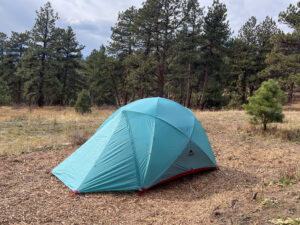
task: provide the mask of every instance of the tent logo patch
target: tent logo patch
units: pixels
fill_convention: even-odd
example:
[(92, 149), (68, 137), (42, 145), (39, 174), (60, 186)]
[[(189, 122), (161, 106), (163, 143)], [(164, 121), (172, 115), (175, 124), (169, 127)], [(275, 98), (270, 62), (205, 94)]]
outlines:
[(193, 150), (189, 150), (189, 151), (188, 155), (191, 156), (195, 155), (194, 154)]

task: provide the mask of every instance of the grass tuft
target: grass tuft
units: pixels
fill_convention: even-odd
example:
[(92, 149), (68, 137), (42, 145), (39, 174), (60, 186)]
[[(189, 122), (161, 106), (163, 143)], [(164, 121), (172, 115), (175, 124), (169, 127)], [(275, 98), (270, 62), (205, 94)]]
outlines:
[(89, 134), (91, 133), (85, 130), (77, 130), (73, 132), (69, 135), (70, 144), (71, 143), (73, 145), (81, 145), (85, 143), (89, 138), (91, 134)]
[(285, 141), (292, 141), (298, 143), (300, 143), (300, 128), (296, 128), (292, 126), (288, 127), (290, 128), (283, 127), (279, 127), (275, 125), (269, 127), (266, 131), (262, 130), (260, 126), (248, 125), (245, 130), (247, 134), (251, 137), (256, 136), (254, 135), (259, 135), (264, 137), (268, 137), (279, 138)]

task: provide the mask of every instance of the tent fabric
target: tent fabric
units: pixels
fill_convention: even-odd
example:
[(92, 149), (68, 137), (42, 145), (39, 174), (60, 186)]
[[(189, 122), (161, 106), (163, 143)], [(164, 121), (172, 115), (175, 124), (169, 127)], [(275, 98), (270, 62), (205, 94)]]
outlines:
[(138, 100), (120, 108), (105, 121), (91, 138), (66, 159), (55, 168), (52, 173), (73, 191), (80, 192), (116, 191), (129, 190), (144, 190), (149, 188), (166, 180), (189, 173), (189, 171), (198, 171), (212, 168), (216, 168), (216, 162), (209, 142), (205, 132), (201, 125), (190, 110), (179, 104), (169, 99), (159, 98), (149, 98)]

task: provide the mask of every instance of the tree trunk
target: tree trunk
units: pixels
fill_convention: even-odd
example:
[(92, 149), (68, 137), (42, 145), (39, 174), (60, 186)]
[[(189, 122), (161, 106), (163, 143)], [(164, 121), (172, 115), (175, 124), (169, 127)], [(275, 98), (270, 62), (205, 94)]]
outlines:
[(40, 76), (40, 81), (39, 88), (38, 92), (39, 92), (38, 102), (38, 106), (41, 107), (44, 105), (44, 97), (43, 93), (44, 79), (45, 68), (46, 52), (48, 41), (47, 43), (48, 33), (48, 13), (47, 15), (47, 23), (46, 28), (43, 39), (43, 51), (41, 61), (41, 69), (39, 74)]
[(180, 92), (179, 103), (185, 105), (184, 90), (183, 91), (184, 87), (184, 80), (182, 79), (180, 79)]
[(67, 80), (67, 68), (65, 68), (64, 71), (63, 85), (62, 89), (61, 104), (61, 105), (65, 105), (66, 104), (65, 100), (67, 100), (66, 86)]
[(251, 93), (249, 93), (251, 98), (252, 95), (253, 97), (254, 90), (254, 86), (251, 85), (249, 89), (251, 90), (249, 92)]
[(17, 104), (20, 104), (21, 102), (21, 96), (22, 92), (21, 87), (22, 86), (21, 79), (19, 79), (18, 83), (18, 87), (17, 100)]
[(161, 61), (161, 57), (159, 56), (160, 52), (159, 54), (159, 48), (157, 44), (156, 51), (157, 61), (159, 66), (158, 77), (158, 96), (163, 97), (164, 93), (164, 75), (163, 66)]
[(140, 91), (140, 99), (143, 99), (144, 97), (144, 90), (141, 86)]
[(115, 79), (114, 79), (112, 75), (111, 76), (112, 81), (115, 94), (115, 96), (118, 107), (121, 107), (120, 97), (119, 94)]
[(197, 94), (196, 105), (197, 109), (200, 105), (201, 100), (200, 87), (199, 89), (201, 82), (201, 76), (198, 76), (197, 85), (196, 84), (197, 90)]
[(144, 83), (143, 75), (140, 75), (139, 84), (140, 85), (139, 96), (140, 99), (143, 99), (144, 95), (143, 81)]
[(205, 105), (205, 102), (204, 97), (208, 83), (208, 68), (206, 65), (205, 70), (205, 76), (202, 90), (201, 103), (201, 110), (203, 110)]
[(124, 87), (123, 92), (123, 105), (126, 105), (128, 101), (128, 97), (127, 86), (127, 80), (125, 80), (124, 82), (124, 86), (123, 89)]
[(133, 91), (132, 97), (131, 101), (135, 101), (136, 97), (136, 91), (135, 87), (132, 87)]
[(293, 100), (294, 85), (294, 84), (293, 80), (290, 84), (290, 86), (288, 94), (288, 104), (292, 104)]
[(45, 68), (44, 70), (45, 66), (45, 54), (43, 54), (42, 58), (42, 62), (40, 74), (40, 80), (38, 93), (39, 93), (38, 101), (38, 105), (39, 107), (43, 107), (44, 103), (43, 89), (44, 83), (44, 74)]
[(267, 129), (267, 124), (265, 122), (263, 125), (263, 130), (266, 131)]
[(243, 77), (241, 81), (241, 88), (242, 94), (241, 92), (242, 98), (242, 102), (243, 104), (246, 103), (246, 99), (247, 101), (246, 96), (246, 82), (245, 75), (243, 75)]
[(188, 68), (187, 84), (187, 90), (186, 95), (185, 106), (189, 108), (190, 107), (191, 91), (191, 83), (190, 85), (191, 81), (191, 64), (189, 61)]

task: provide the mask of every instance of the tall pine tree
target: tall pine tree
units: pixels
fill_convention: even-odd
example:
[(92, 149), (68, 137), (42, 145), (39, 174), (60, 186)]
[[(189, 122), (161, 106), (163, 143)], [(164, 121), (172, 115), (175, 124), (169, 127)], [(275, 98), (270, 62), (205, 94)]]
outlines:
[(211, 7), (208, 7), (208, 11), (204, 18), (203, 35), (203, 43), (201, 44), (202, 64), (204, 69), (203, 73), (204, 77), (202, 84), (202, 92), (198, 101), (201, 105), (201, 109), (204, 109), (205, 107), (218, 106), (222, 103), (222, 86), (223, 78), (224, 74), (222, 74), (224, 63), (224, 59), (226, 55), (228, 41), (231, 33), (227, 19), (227, 9), (225, 4), (221, 3), (217, 0), (214, 1)]
[(1, 32), (0, 33), (0, 78), (3, 74), (3, 61), (5, 53), (5, 47), (7, 39), (7, 35), (5, 33)]
[[(171, 79), (179, 78), (178, 83), (179, 81), (180, 94), (180, 98), (179, 102), (183, 104), (188, 107), (192, 106), (191, 105), (191, 101), (192, 93), (194, 87), (193, 85), (195, 78), (200, 75), (197, 72), (197, 65), (199, 62), (199, 47), (201, 40), (201, 34), (203, 27), (203, 9), (201, 9), (197, 0), (190, 0), (186, 2), (183, 13), (183, 20), (181, 30), (177, 33), (176, 44), (174, 44), (176, 55), (175, 60), (173, 65), (177, 65), (172, 72), (172, 76)], [(173, 75), (178, 74), (177, 77)]]
[(85, 87), (85, 79), (84, 75), (80, 71), (83, 67), (81, 58), (82, 58), (81, 50), (85, 47), (79, 44), (74, 33), (72, 28), (69, 26), (65, 31), (65, 29), (57, 28), (55, 34), (56, 39), (54, 43), (56, 50), (56, 63), (55, 61), (57, 77), (61, 85), (61, 94), (59, 97), (59, 104), (64, 105), (68, 104), (71, 100), (75, 101), (79, 92)]
[(24, 77), (20, 74), (17, 73), (17, 70), (20, 66), (20, 62), (19, 64), (21, 58), (24, 54), (28, 47), (30, 39), (30, 35), (28, 31), (26, 31), (23, 33), (12, 32), (11, 36), (6, 45), (6, 55), (4, 56), (3, 65), (4, 70), (3, 73), (3, 78), (7, 83), (9, 87), (10, 93), (12, 97), (12, 101), (18, 104), (20, 104), (22, 100), (22, 96), (24, 83)]
[[(37, 16), (34, 27), (31, 32), (32, 37), (31, 54), (34, 58), (36, 62), (30, 66), (32, 67), (24, 66), (31, 70), (30, 75), (27, 82), (27, 93), (24, 93), (28, 96), (36, 96), (36, 99), (38, 106), (43, 106), (45, 103), (45, 97), (46, 93), (56, 93), (57, 89), (56, 85), (59, 84), (53, 71), (53, 59), (55, 52), (55, 48), (53, 44), (55, 40), (55, 24), (59, 16), (54, 11), (49, 1), (40, 9), (41, 10), (36, 12)], [(50, 104), (53, 99), (54, 98), (50, 98), (47, 103)], [(33, 74), (32, 71), (36, 71)]]
[[(125, 58), (133, 53), (136, 46), (135, 28), (134, 21), (137, 11), (133, 6), (128, 9), (120, 13), (118, 17), (118, 21), (115, 26), (110, 30), (112, 30), (111, 41), (108, 47), (108, 52), (118, 58), (120, 64), (122, 65)], [(129, 74), (127, 73), (125, 69), (121, 69), (125, 72), (118, 77), (120, 79), (115, 80), (116, 84), (116, 89), (118, 89), (118, 93), (122, 93), (122, 97), (119, 99), (122, 99), (122, 104), (124, 105), (128, 103), (130, 89), (128, 83), (128, 78)]]
[(110, 59), (106, 52), (106, 48), (102, 45), (99, 51), (93, 50), (91, 54), (87, 57), (86, 62), (86, 72), (88, 80), (89, 88), (91, 95), (92, 100), (94, 104), (98, 105), (109, 104), (115, 104), (115, 98), (116, 96), (118, 106), (120, 104), (119, 100), (119, 95), (118, 91), (114, 92), (116, 87), (112, 86), (114, 85), (111, 73), (113, 69), (110, 63)]
[(278, 80), (284, 90), (288, 91), (288, 103), (293, 103), (293, 98), (294, 90), (296, 85), (300, 85), (300, 60), (299, 62), (300, 49), (300, 2), (298, 2), (297, 5), (291, 5), (284, 11), (279, 14), (279, 22), (286, 24), (293, 29), (292, 33), (284, 34), (286, 33), (281, 32), (277, 35), (273, 41), (274, 45), (271, 52), (266, 59), (267, 67), (259, 75), (264, 79), (272, 78)]

